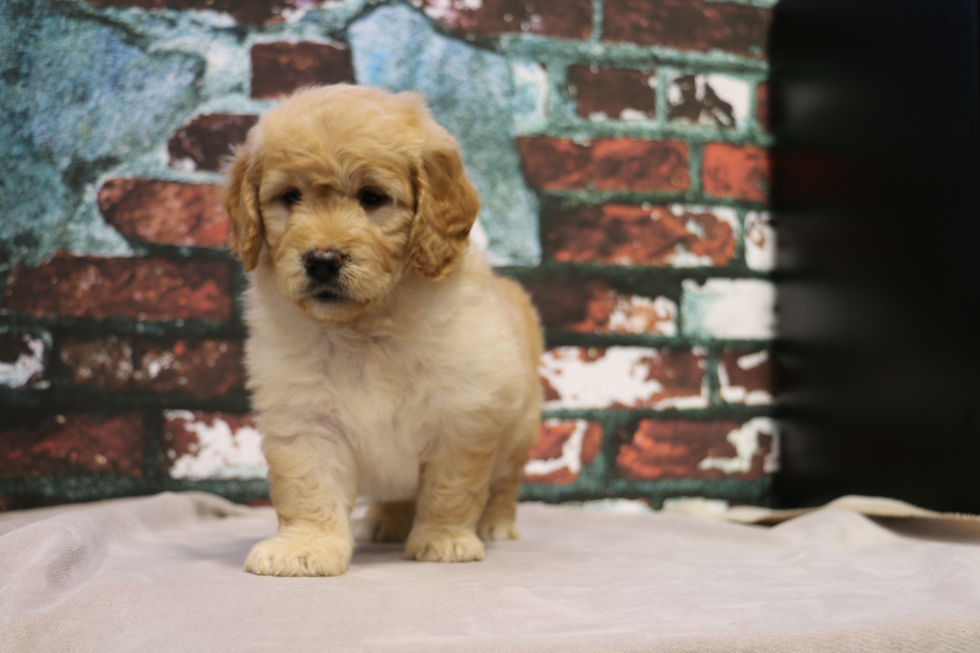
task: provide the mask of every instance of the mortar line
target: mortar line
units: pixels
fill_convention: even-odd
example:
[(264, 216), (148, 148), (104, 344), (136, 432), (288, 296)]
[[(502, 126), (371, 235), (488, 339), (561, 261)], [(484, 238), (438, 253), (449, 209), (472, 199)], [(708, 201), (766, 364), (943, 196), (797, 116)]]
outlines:
[(604, 21), (604, 0), (592, 0), (592, 7), (593, 11), (591, 36), (589, 40), (596, 43), (601, 43), (603, 37)]

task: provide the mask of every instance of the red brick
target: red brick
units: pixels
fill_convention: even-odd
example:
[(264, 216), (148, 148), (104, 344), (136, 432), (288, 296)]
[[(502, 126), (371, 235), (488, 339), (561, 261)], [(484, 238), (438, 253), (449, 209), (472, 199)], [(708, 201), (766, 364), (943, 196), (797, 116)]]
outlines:
[(100, 208), (107, 222), (117, 228), (122, 234), (145, 242), (181, 246), (224, 247), (230, 225), (221, 205), (221, 188), (216, 185), (194, 184), (126, 179), (110, 179), (100, 190), (98, 196)]
[(761, 202), (767, 201), (771, 182), (771, 167), (768, 154), (765, 149), (752, 146), (740, 146), (717, 143), (710, 143), (705, 146), (703, 157), (702, 178), (704, 192), (709, 196)]
[(60, 360), (70, 371), (72, 385), (89, 387), (105, 391), (132, 390), (133, 362), (132, 338), (111, 335), (102, 337), (78, 336), (67, 336), (60, 344)]
[(4, 428), (0, 433), (0, 476), (15, 477), (34, 477), (58, 474), (107, 473), (136, 477), (142, 475), (143, 453), (142, 421), (138, 415), (130, 414), (107, 416), (88, 414), (59, 415), (33, 423)]
[[(562, 454), (562, 449), (564, 445), (575, 430), (577, 425), (575, 421), (565, 421), (556, 423), (543, 422), (539, 428), (538, 439), (529, 454), (529, 458), (545, 460), (560, 458)], [(587, 422), (583, 443), (581, 461), (585, 464), (591, 463), (597, 454), (601, 443), (602, 429), (601, 425), (595, 422)]]
[(629, 437), (629, 441), (621, 446), (616, 462), (619, 473), (626, 478), (634, 480), (655, 480), (665, 478), (711, 478), (724, 477), (745, 479), (760, 477), (764, 472), (764, 461), (771, 448), (772, 434), (763, 434), (760, 438), (748, 472), (727, 474), (718, 468), (703, 468), (698, 465), (707, 458), (734, 458), (739, 454), (727, 438), (730, 433), (742, 427), (740, 423), (723, 421), (705, 422), (693, 422), (677, 420), (660, 421), (644, 418)]
[(231, 312), (231, 264), (226, 261), (173, 261), (158, 259), (73, 257), (61, 254), (48, 263), (32, 268), (15, 268), (11, 274), (2, 308), (7, 312), (25, 313), (36, 316), (62, 316), (104, 318), (117, 315), (143, 320), (228, 320)]
[(635, 191), (684, 191), (689, 185), (687, 144), (680, 142), (655, 142), (624, 139), (597, 139), (590, 145), (580, 145), (570, 140), (534, 137), (517, 139), (517, 146), (522, 158), (525, 175), (531, 186), (544, 190), (560, 190), (583, 189)]
[(483, 0), (478, 9), (469, 9), (466, 3), (459, 0), (423, 0), (423, 11), (447, 29), (485, 35), (493, 35), (522, 32), (577, 39), (587, 38), (591, 34), (592, 12), (592, 0), (535, 0), (529, 3), (524, 0)]
[(13, 332), (0, 333), (0, 386), (15, 387), (42, 387), (46, 385), (45, 374), (47, 367), (47, 347), (42, 339), (33, 335)]
[(540, 376), (540, 382), (542, 389), (543, 397), (546, 402), (556, 400), (561, 398), (560, 394), (555, 389), (546, 378)]
[(201, 114), (175, 132), (168, 142), (170, 165), (212, 171), (217, 171), (221, 169), (223, 161), (230, 156), (233, 147), (245, 141), (249, 129), (257, 123), (259, 117), (251, 115), (214, 114)]
[(86, 0), (89, 4), (100, 7), (135, 7), (153, 10), (169, 9), (174, 10), (209, 10), (231, 14), (239, 24), (248, 25), (274, 24), (282, 21), (281, 15), (284, 10), (307, 8), (317, 4), (312, 0)]
[(769, 9), (734, 4), (696, 0), (605, 0), (603, 31), (606, 41), (621, 41), (686, 50), (707, 51), (717, 49), (752, 57), (762, 57), (765, 53), (771, 13)]
[(602, 327), (608, 324), (612, 308), (612, 299), (614, 292), (606, 282), (592, 280), (583, 282), (577, 279), (569, 279), (560, 281), (532, 281), (524, 284), (530, 294), (544, 325), (553, 329), (578, 333), (591, 333), (600, 331)]
[(144, 339), (137, 341), (135, 349), (136, 368), (133, 374), (134, 389), (153, 392), (184, 392), (201, 396), (218, 396), (244, 386), (243, 350), (240, 343), (217, 340), (186, 341), (182, 340), (167, 344)]
[(774, 368), (769, 350), (763, 349), (744, 349), (725, 347), (720, 356), (718, 370), (720, 382), (719, 393), (723, 401), (742, 404), (763, 405), (771, 403), (774, 392)]
[(61, 346), (60, 359), (71, 371), (73, 385), (89, 387), (110, 391), (171, 392), (183, 392), (200, 396), (219, 396), (244, 385), (241, 343), (211, 340), (165, 342), (160, 340), (111, 336), (97, 337), (67, 337)]
[(623, 118), (623, 111), (630, 110), (636, 113), (637, 117), (652, 118), (656, 117), (656, 89), (649, 84), (654, 72), (625, 69), (601, 69), (594, 71), (589, 66), (573, 66), (568, 69), (568, 78), (569, 92), (575, 98), (577, 114), (587, 118), (595, 114), (603, 114), (609, 118), (616, 119)]
[[(735, 253), (736, 239), (731, 224), (711, 213), (691, 212), (676, 215), (665, 207), (657, 206), (647, 209), (636, 206), (607, 204), (600, 206), (577, 207), (545, 215), (543, 222), (545, 252), (553, 259), (562, 262), (599, 262), (612, 264), (664, 266), (669, 265), (680, 249), (700, 257), (708, 257), (715, 266), (727, 265)], [(698, 225), (702, 234), (690, 232), (687, 225), (692, 222)]]
[(564, 453), (563, 448), (578, 428), (584, 427), (578, 464), (583, 466), (591, 463), (595, 458), (601, 446), (603, 431), (601, 425), (595, 422), (562, 421), (558, 422), (549, 420), (540, 425), (538, 439), (530, 454), (532, 461), (550, 461), (555, 469), (543, 474), (525, 474), (525, 481), (529, 483), (550, 484), (567, 484), (575, 481), (579, 475), (567, 464), (560, 466)]
[(660, 350), (653, 356), (641, 359), (641, 363), (647, 366), (648, 371), (647, 379), (654, 379), (663, 385), (663, 391), (650, 398), (650, 404), (664, 399), (680, 397), (684, 398), (701, 396), (704, 383), (704, 360), (699, 354), (687, 349), (674, 350), (665, 348)]
[(306, 42), (302, 43), (274, 42), (254, 44), (251, 51), (252, 66), (251, 93), (252, 98), (275, 97), (289, 93), (305, 85), (319, 84), (354, 83), (350, 49), (326, 44)]
[(23, 356), (28, 356), (33, 354), (26, 338), (20, 334), (12, 333), (0, 333), (0, 364), (7, 364), (16, 363)]
[[(656, 310), (649, 299), (632, 295), (619, 295), (605, 282), (594, 280), (565, 279), (561, 280), (538, 280), (525, 283), (544, 325), (551, 329), (576, 333), (662, 333), (673, 336), (676, 332), (676, 310), (669, 314), (663, 310)], [(622, 317), (629, 321), (628, 325), (620, 324)]]

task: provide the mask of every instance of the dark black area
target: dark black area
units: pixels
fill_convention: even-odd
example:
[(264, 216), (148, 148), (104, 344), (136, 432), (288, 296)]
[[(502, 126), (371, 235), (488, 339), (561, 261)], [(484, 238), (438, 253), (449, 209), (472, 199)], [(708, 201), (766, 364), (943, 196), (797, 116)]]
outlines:
[(771, 39), (774, 128), (774, 209), (780, 237), (779, 284), (780, 333), (777, 346), (783, 433), (782, 471), (775, 480), (774, 501), (783, 507), (819, 504), (847, 493), (896, 497), (931, 509), (980, 512), (980, 351), (977, 315), (980, 311), (980, 163), (980, 113), (977, 50), (978, 26), (976, 0), (783, 0), (775, 8)]

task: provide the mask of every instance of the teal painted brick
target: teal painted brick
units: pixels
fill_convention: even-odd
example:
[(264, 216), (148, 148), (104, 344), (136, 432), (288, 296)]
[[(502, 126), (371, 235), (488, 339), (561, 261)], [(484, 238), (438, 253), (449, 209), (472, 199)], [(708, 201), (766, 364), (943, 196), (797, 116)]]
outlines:
[(394, 91), (423, 91), (435, 118), (459, 140), (468, 173), (481, 196), (481, 220), (489, 238), (490, 251), (496, 263), (534, 264), (540, 257), (536, 227), (537, 201), (524, 182), (513, 140), (515, 115), (528, 113), (526, 93), (517, 94), (513, 78), (514, 72), (504, 57), (438, 34), (423, 16), (405, 7), (393, 6), (378, 9), (351, 25), (349, 33), (357, 82)]
[(4, 183), (4, 220), (0, 222), (0, 241), (5, 244), (4, 266), (44, 261), (60, 248), (114, 255), (128, 254), (129, 248), (116, 232), (105, 227), (93, 206), (82, 201), (99, 174), (123, 159), (145, 152), (180, 123), (178, 118), (197, 102), (197, 82), (205, 66), (200, 58), (179, 53), (149, 54), (124, 30), (59, 12), (52, 3), (4, 3), (0, 15), (7, 36), (2, 54), (6, 74), (0, 85), (0, 106), (5, 117), (0, 128), (0, 149), (7, 153), (0, 161)]

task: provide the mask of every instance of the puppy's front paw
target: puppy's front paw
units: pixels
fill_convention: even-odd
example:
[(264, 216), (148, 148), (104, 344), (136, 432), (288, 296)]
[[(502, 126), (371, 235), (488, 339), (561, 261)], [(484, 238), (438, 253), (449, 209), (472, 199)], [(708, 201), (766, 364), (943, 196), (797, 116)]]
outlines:
[(490, 522), (479, 522), (477, 529), (480, 539), (485, 541), (514, 540), (520, 539), (520, 534), (514, 522), (507, 520), (508, 521)]
[(473, 531), (463, 528), (414, 528), (409, 535), (403, 556), (404, 558), (430, 562), (466, 562), (484, 559), (484, 546), (480, 540)]
[(245, 570), (260, 575), (289, 576), (339, 576), (347, 570), (353, 550), (353, 540), (317, 531), (305, 531), (300, 533), (279, 534), (260, 542), (253, 547), (245, 562)]

